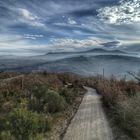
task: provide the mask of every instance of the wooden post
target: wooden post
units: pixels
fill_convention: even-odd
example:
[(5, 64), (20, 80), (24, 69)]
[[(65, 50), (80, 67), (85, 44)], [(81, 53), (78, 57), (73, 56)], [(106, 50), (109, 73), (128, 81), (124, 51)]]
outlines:
[(103, 76), (102, 83), (103, 81), (103, 86), (105, 86), (104, 81), (104, 67), (103, 69)]
[(105, 75), (104, 71), (105, 72), (103, 67), (103, 80), (104, 78), (104, 73)]
[(21, 83), (22, 81), (21, 85), (22, 83), (21, 87), (23, 91), (24, 87), (24, 76), (22, 76)]

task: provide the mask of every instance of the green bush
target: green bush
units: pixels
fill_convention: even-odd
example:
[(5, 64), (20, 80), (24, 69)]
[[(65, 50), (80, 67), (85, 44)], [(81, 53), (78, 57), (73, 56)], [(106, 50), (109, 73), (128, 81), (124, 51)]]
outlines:
[(44, 86), (38, 86), (40, 85), (33, 87), (31, 91), (32, 91), (32, 93), (33, 97), (29, 100), (29, 106), (28, 104), (29, 109), (34, 110), (32, 111), (42, 112), (46, 112), (53, 113), (57, 112), (62, 111), (65, 109), (66, 103), (65, 99), (57, 93), (53, 91), (49, 90)]
[(50, 129), (50, 125), (48, 121), (45, 116), (45, 115), (42, 114), (38, 114), (34, 112), (32, 112), (24, 108), (16, 108), (14, 109), (10, 112), (10, 113), (8, 117), (5, 125), (7, 130), (9, 130), (14, 137), (18, 140), (29, 140), (30, 137), (32, 137), (36, 136), (37, 133), (45, 132)]
[(1, 131), (0, 136), (0, 140), (17, 140), (12, 136), (10, 131)]
[(60, 95), (63, 96), (68, 104), (72, 104), (75, 98), (77, 97), (78, 93), (79, 92), (77, 92), (72, 89), (63, 88), (65, 89), (61, 90)]
[(35, 85), (33, 85), (33, 86), (29, 88), (30, 93), (31, 91), (31, 96), (33, 96), (37, 98), (38, 99), (44, 98), (46, 95), (46, 91), (47, 93), (48, 89), (45, 85), (37, 84)]
[(45, 111), (44, 110), (45, 104), (44, 99), (40, 100), (42, 99), (32, 98), (33, 99), (29, 100), (28, 104), (28, 108), (33, 111), (37, 111), (38, 113), (41, 112), (47, 112)]
[(44, 140), (44, 135), (42, 134), (38, 134), (34, 137), (30, 136), (29, 139), (30, 140)]
[(35, 85), (31, 87), (30, 88), (31, 98), (28, 103), (28, 106), (30, 110), (40, 112), (45, 112), (47, 111), (43, 109), (46, 108), (46, 101), (45, 101), (48, 89), (45, 85), (42, 85), (38, 84), (40, 85)]
[(64, 110), (66, 106), (66, 102), (64, 98), (57, 93), (53, 91), (48, 91), (48, 92), (46, 96), (46, 100), (45, 100), (47, 104), (48, 111), (51, 113), (60, 112), (58, 111), (63, 111)]

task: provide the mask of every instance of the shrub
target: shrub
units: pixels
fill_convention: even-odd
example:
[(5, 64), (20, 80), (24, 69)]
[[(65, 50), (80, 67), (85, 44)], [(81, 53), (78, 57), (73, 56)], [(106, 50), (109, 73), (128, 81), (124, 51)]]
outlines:
[(34, 137), (30, 136), (29, 139), (30, 140), (44, 140), (44, 135), (42, 134), (36, 134), (36, 136)]
[(55, 92), (51, 90), (47, 90), (49, 89), (45, 87), (47, 86), (42, 86), (38, 85), (34, 87), (31, 90), (33, 96), (32, 97), (29, 101), (29, 106), (28, 104), (29, 109), (34, 110), (32, 111), (42, 112), (46, 112), (53, 113), (57, 112), (62, 111), (65, 109), (66, 104), (65, 99), (56, 92)]
[(31, 96), (33, 96), (37, 98), (38, 99), (44, 98), (46, 95), (46, 93), (48, 90), (47, 86), (39, 84), (35, 84), (37, 85), (33, 85), (33, 86), (29, 88), (29, 90), (31, 94)]
[(43, 85), (37, 84), (39, 85), (35, 85), (31, 87), (30, 86), (31, 98), (28, 103), (28, 105), (29, 109), (35, 111), (39, 112), (43, 112), (46, 105), (46, 101), (45, 101), (48, 89), (45, 85)]
[(9, 115), (6, 122), (7, 126), (6, 124), (6, 129), (10, 131), (13, 136), (18, 140), (29, 140), (29, 137), (33, 137), (38, 133), (44, 132), (50, 129), (50, 125), (48, 121), (44, 115), (42, 114), (38, 114), (34, 112), (32, 112), (24, 108), (16, 108), (12, 110)]
[(129, 98), (128, 98), (124, 101), (118, 104), (118, 106), (117, 106), (115, 111), (116, 113), (115, 117), (116, 121), (119, 126), (120, 127), (127, 132), (127, 134), (131, 136), (132, 138), (136, 139), (140, 139), (140, 111), (140, 96), (139, 94), (133, 97)]
[(67, 103), (72, 104), (74, 100), (77, 96), (78, 92), (73, 91), (75, 90), (64, 88), (65, 89), (61, 90), (60, 95), (64, 97)]
[(45, 100), (47, 104), (48, 110), (50, 113), (55, 113), (56, 112), (63, 111), (64, 110), (66, 106), (66, 102), (64, 98), (57, 93), (53, 91), (48, 91), (47, 96), (46, 94), (46, 99)]
[(98, 93), (102, 95), (102, 98), (105, 105), (109, 107), (112, 106), (114, 106), (117, 102), (119, 95), (120, 94), (121, 94), (119, 87), (118, 87), (116, 82), (112, 80), (113, 81), (107, 80), (103, 80), (105, 81), (101, 81), (97, 82), (95, 87)]
[(17, 140), (11, 135), (10, 131), (1, 131), (0, 136), (0, 140)]
[(39, 114), (39, 112), (43, 112), (44, 111), (44, 107), (45, 105), (43, 101), (45, 100), (43, 99), (44, 100), (40, 100), (36, 98), (31, 98), (33, 99), (29, 100), (28, 104), (28, 108), (33, 111), (37, 111)]

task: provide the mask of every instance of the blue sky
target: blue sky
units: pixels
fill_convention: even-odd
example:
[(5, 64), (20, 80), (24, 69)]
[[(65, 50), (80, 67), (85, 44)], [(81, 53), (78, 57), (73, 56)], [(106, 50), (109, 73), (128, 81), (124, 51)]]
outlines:
[[(124, 46), (136, 44), (140, 44), (140, 0), (0, 0), (0, 55), (4, 54), (31, 55), (44, 54), (50, 51), (76, 51), (83, 50), (96, 47), (111, 47), (120, 48)], [(111, 46), (105, 44), (113, 44)]]

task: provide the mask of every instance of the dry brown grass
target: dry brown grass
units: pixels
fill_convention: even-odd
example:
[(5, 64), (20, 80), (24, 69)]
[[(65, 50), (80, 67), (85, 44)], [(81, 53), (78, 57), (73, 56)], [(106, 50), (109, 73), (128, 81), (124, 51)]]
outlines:
[[(126, 135), (131, 138), (129, 139), (139, 140), (140, 138), (140, 131), (139, 133), (140, 127), (140, 85), (135, 81), (126, 81), (122, 79), (123, 80), (116, 80), (115, 78), (109, 79), (100, 79), (96, 78), (96, 82), (94, 82), (93, 87), (96, 88), (97, 92), (102, 95), (102, 99), (104, 103), (104, 104), (107, 108), (108, 113), (110, 114), (109, 116), (110, 118), (123, 133), (123, 134), (121, 135)], [(122, 140), (126, 140), (126, 137), (123, 139), (124, 136), (122, 136)]]
[(136, 95), (132, 97), (128, 97), (126, 100), (119, 102), (116, 108), (115, 115), (116, 124), (125, 131), (127, 135), (128, 135), (132, 138), (136, 140), (139, 140), (140, 138), (140, 130), (139, 132), (140, 128), (140, 94), (136, 94)]
[(107, 107), (108, 105), (108, 107), (116, 104), (120, 101), (127, 99), (127, 97), (135, 96), (140, 90), (140, 85), (135, 81), (125, 81), (124, 79), (118, 80), (117, 80), (114, 78), (111, 79), (95, 78), (94, 82), (92, 86), (93, 87), (97, 90), (98, 93), (102, 95), (103, 101), (104, 102)]

